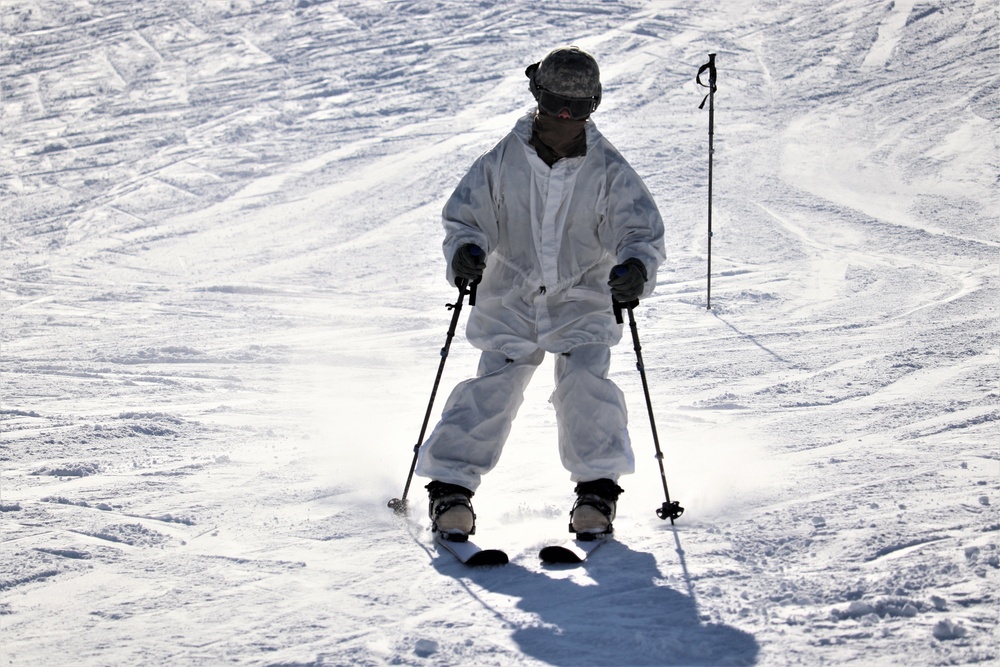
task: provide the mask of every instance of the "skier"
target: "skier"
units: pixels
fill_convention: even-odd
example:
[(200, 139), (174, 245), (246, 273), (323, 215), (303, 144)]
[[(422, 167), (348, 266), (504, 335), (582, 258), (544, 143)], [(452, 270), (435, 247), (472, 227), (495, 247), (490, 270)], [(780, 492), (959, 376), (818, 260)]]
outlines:
[(477, 302), (467, 324), (467, 339), (482, 351), (476, 377), (457, 384), (447, 401), (440, 420), (420, 450), (416, 474), (434, 480), (427, 485), (433, 530), (448, 540), (463, 541), (476, 530), (471, 499), (485, 474), (496, 465), (529, 380), (547, 352), (555, 354), (555, 389), (551, 399), (556, 412), (560, 458), (575, 485), (576, 499), (571, 511), (570, 531), (587, 538), (611, 533), (619, 494), (618, 477), (635, 471), (623, 393), (608, 377), (611, 345), (618, 343), (623, 331), (613, 315), (612, 300), (630, 303), (654, 290), (656, 270), (664, 259), (663, 223), (652, 197), (640, 178), (589, 118), (601, 102), (602, 89), (598, 64), (591, 55), (575, 46), (559, 47), (525, 70), (537, 107), (524, 116), (496, 146), (480, 157), (461, 180), (443, 210), (448, 281), (457, 285), (477, 283)]

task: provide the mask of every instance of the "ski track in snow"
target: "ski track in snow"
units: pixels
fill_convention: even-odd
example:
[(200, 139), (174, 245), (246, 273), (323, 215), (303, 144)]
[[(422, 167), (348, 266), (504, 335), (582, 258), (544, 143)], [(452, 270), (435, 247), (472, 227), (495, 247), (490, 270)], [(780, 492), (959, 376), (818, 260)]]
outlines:
[[(0, 14), (2, 286), (0, 450), (0, 660), (11, 665), (843, 665), (988, 664), (997, 660), (1000, 565), (997, 296), (998, 276), (998, 13), (989, 0), (798, 3), (728, 1), (697, 7), (678, 1), (545, 3), (234, 0), (223, 2), (8, 0)], [(410, 520), (394, 517), (384, 503), (400, 494), (449, 319), (438, 211), (463, 171), (530, 107), (523, 67), (560, 43), (576, 43), (599, 56), (606, 96), (594, 119), (646, 179), (669, 223), (668, 256), (657, 292), (636, 311), (672, 498), (687, 508), (674, 527), (653, 516), (663, 499), (631, 345), (617, 347), (613, 375), (629, 397), (639, 472), (625, 480), (615, 541), (580, 568), (541, 567), (534, 556), (541, 545), (564, 534), (572, 487), (559, 467), (546, 371), (536, 374), (501, 464), (476, 495), (480, 542), (509, 550), (510, 566), (472, 572), (435, 550), (425, 528), (422, 480), (413, 481)], [(707, 116), (694, 75), (709, 53), (718, 53), (712, 309), (705, 309)], [(451, 351), (435, 416), (450, 386), (471, 372), (478, 356), (459, 335)]]

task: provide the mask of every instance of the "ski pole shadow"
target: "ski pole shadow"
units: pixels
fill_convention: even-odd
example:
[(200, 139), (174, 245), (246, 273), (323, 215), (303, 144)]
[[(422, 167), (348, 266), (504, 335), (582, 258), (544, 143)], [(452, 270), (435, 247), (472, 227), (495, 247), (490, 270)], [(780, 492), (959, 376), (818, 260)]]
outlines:
[(748, 341), (772, 357), (780, 363), (795, 367), (794, 363), (780, 355), (760, 342), (754, 335), (746, 333), (724, 318), (714, 311), (712, 311), (712, 315), (739, 336)]
[(634, 551), (621, 542), (612, 541), (590, 560), (579, 567), (586, 578), (566, 571), (567, 566), (554, 566), (542, 572), (534, 572), (516, 563), (504, 567), (468, 571), (468, 579), (484, 590), (516, 598), (518, 610), (529, 613), (527, 621), (519, 614), (513, 620), (495, 608), (491, 610), (514, 629), (512, 636), (524, 654), (547, 664), (564, 667), (641, 665), (684, 666), (752, 665), (757, 661), (760, 646), (752, 635), (726, 624), (705, 622), (700, 617), (689, 578), (687, 594), (668, 586), (652, 554)]

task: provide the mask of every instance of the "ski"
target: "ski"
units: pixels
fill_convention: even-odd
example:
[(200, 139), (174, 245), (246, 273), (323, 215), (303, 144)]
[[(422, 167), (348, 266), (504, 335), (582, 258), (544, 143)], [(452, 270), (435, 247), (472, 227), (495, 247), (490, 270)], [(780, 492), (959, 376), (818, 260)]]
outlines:
[(540, 560), (547, 564), (578, 564), (583, 562), (607, 541), (606, 537), (588, 540), (574, 539), (568, 540), (558, 545), (552, 545), (542, 548), (539, 553)]
[(497, 549), (485, 549), (471, 541), (460, 542), (447, 540), (439, 536), (435, 536), (435, 543), (452, 554), (462, 563), (471, 567), (506, 565), (509, 561), (508, 555), (504, 551)]

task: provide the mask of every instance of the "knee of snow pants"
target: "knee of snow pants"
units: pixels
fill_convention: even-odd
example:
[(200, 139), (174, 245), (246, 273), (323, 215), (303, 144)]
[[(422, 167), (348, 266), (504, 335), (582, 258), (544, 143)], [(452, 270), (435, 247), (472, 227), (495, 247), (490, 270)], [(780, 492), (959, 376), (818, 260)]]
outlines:
[(538, 350), (528, 356), (515, 360), (508, 359), (503, 353), (485, 352), (481, 355), (477, 377), (459, 383), (451, 393), (444, 407), (440, 421), (420, 449), (416, 474), (442, 482), (459, 485), (475, 491), (481, 483), (481, 477), (495, 467), (511, 429), (512, 422), (523, 400), (523, 394), (534, 372), (544, 359), (544, 351)]
[(601, 344), (577, 346), (568, 353), (557, 355), (555, 366), (556, 387), (551, 399), (557, 415), (560, 455), (564, 466), (571, 474), (571, 480), (578, 482), (606, 478), (617, 481), (620, 475), (634, 473), (635, 463), (627, 428), (627, 409), (623, 393), (608, 376), (611, 354), (609, 346)]

